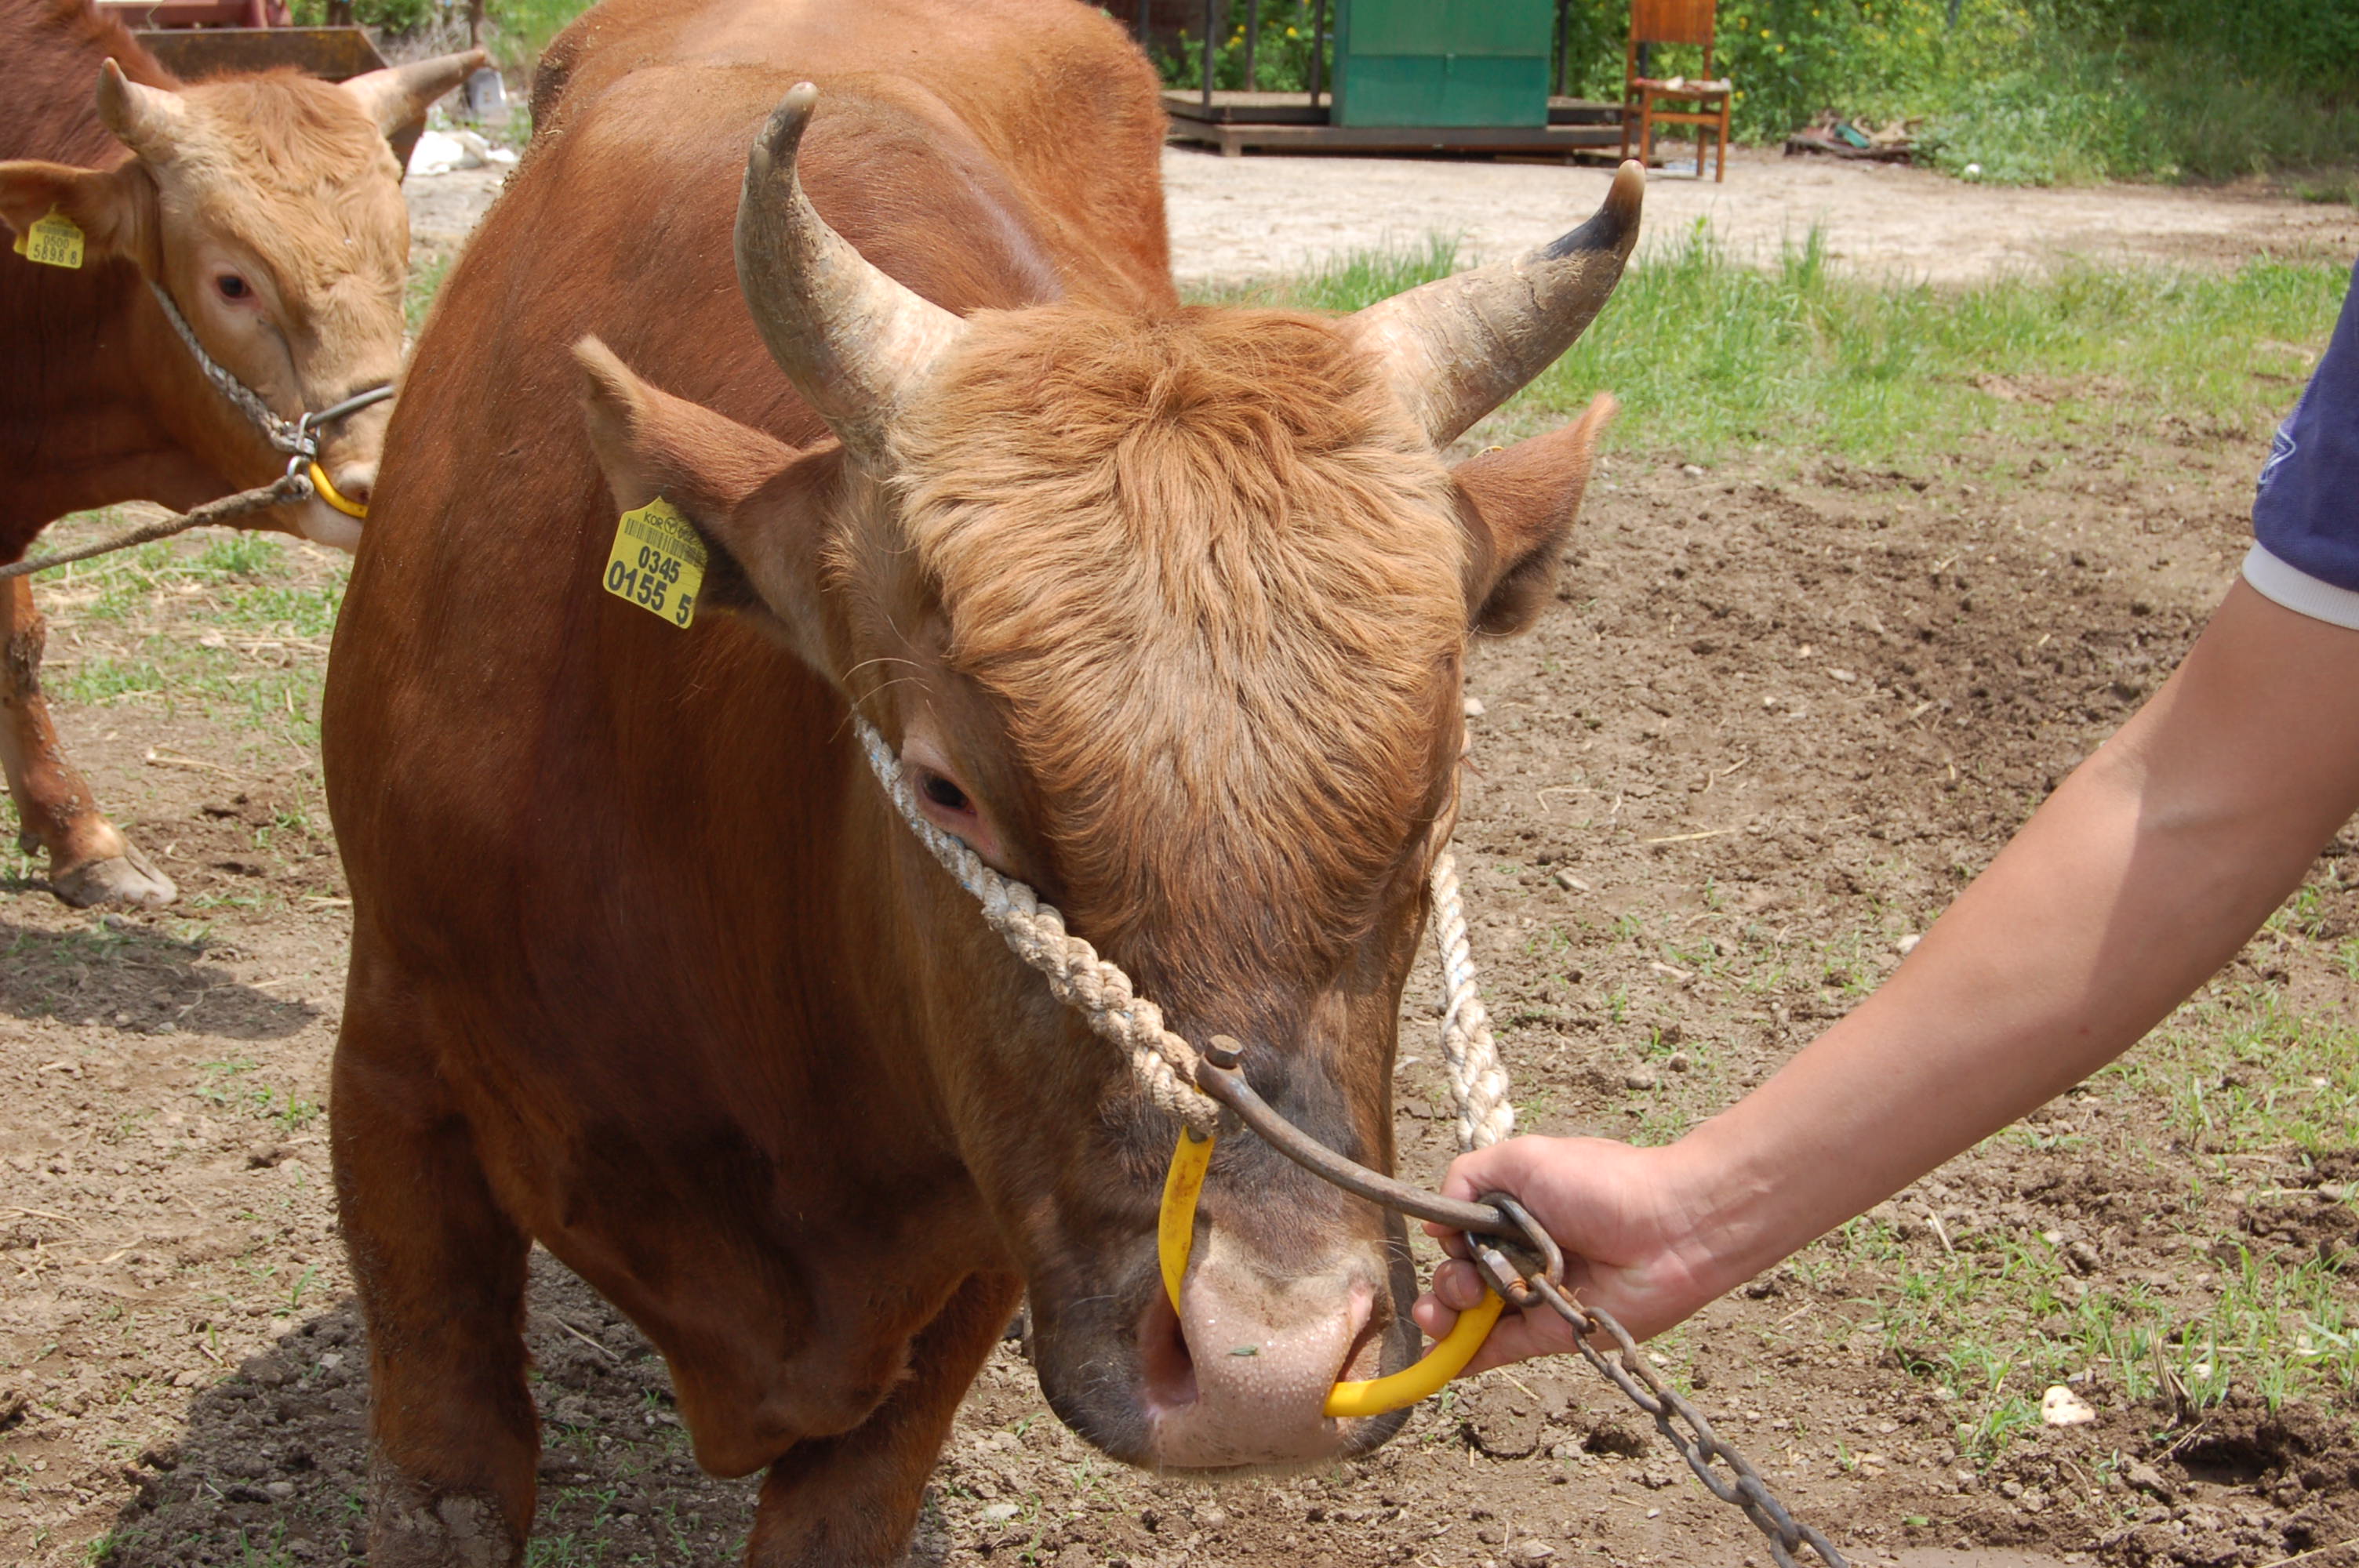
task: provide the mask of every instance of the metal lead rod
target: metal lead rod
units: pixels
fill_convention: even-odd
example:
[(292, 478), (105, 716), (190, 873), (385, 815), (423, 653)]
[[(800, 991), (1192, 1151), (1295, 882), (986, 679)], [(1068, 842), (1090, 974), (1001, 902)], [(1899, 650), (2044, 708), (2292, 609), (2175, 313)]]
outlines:
[(1375, 1172), (1323, 1146), (1295, 1127), (1259, 1097), (1238, 1067), (1218, 1065), (1208, 1056), (1200, 1056), (1195, 1085), (1206, 1095), (1234, 1111), (1247, 1127), (1277, 1152), (1329, 1183), (1385, 1207), (1463, 1231), (1520, 1239), (1524, 1231), (1492, 1205), (1460, 1202), (1425, 1192)]

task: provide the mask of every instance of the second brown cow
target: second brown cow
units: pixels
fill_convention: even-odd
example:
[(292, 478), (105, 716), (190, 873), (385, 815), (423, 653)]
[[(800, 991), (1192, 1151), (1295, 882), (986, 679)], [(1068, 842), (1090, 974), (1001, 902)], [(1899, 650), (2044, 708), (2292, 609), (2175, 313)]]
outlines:
[[(1427, 912), (1426, 874), (1455, 816), (1466, 640), (1525, 626), (1549, 593), (1603, 416), (1451, 468), (1441, 449), (1563, 351), (1607, 297), (1636, 234), (1641, 177), (1625, 168), (1599, 215), (1553, 245), (1340, 318), (1182, 307), (1168, 271), (1155, 77), (1110, 21), (1062, 0), (888, 0), (825, 11), (783, 0), (610, 0), (553, 46), (526, 164), (454, 272), (415, 360), (337, 636), (325, 711), (329, 793), (354, 897), (354, 950), (332, 1091), (337, 1187), (370, 1335), (377, 1568), (516, 1561), (533, 1511), (538, 1435), (521, 1333), (527, 1247), (537, 1239), (629, 1313), (667, 1357), (700, 1461), (723, 1475), (768, 1468), (749, 1562), (842, 1567), (899, 1562), (932, 1461), (967, 1384), (1028, 1290), (1035, 1365), (1059, 1415), (1122, 1460), (1198, 1470), (1317, 1461), (1380, 1444), (1399, 1420), (1326, 1418), (1332, 1383), (1398, 1368), (1418, 1352), (1398, 1223), (1314, 1183), (1245, 1137), (1220, 1145), (1180, 1301), (1161, 1286), (1152, 1232), (1173, 1125), (989, 929), (894, 812), (853, 741), (856, 710), (900, 752), (933, 822), (1051, 900), (1190, 1037), (1238, 1036), (1260, 1092), (1333, 1148), (1387, 1168), (1396, 1012)], [(687, 629), (602, 587), (618, 513), (661, 495), (694, 523), (711, 559)]]
[[(181, 333), (271, 415), (288, 423), (392, 381), (400, 370), (409, 230), (397, 163), (386, 138), (484, 63), (480, 50), (422, 60), (331, 84), (288, 70), (232, 74), (185, 86), (92, 0), (0, 0), (0, 238), (15, 238), (15, 254), (0, 249), (0, 563), (15, 563), (49, 523), (68, 513), (139, 499), (183, 509), (279, 478), (289, 458), (212, 379)], [(18, 809), (22, 843), (46, 854), (51, 888), (68, 903), (163, 905), (176, 895), (172, 880), (105, 818), (53, 730), (38, 673), (45, 633), (26, 577), (0, 582), (0, 764)], [(382, 403), (325, 427), (317, 456), (321, 472), (355, 510), (368, 502), (388, 412)], [(350, 549), (360, 524), (318, 496), (241, 520)]]

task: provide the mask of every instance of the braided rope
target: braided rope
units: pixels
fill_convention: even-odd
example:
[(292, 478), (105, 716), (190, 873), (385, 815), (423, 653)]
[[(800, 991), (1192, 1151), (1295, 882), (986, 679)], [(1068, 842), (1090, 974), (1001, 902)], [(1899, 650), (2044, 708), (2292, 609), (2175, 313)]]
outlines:
[(1445, 1002), (1439, 1034), (1451, 1096), (1458, 1111), (1457, 1132), (1461, 1150), (1468, 1152), (1501, 1141), (1512, 1133), (1516, 1113), (1508, 1098), (1509, 1084), (1500, 1059), (1486, 1010), (1478, 990), (1453, 855), (1445, 849), (1436, 859), (1430, 879), (1433, 896), (1434, 941), (1441, 970)]
[(1119, 968), (1100, 958), (1091, 943), (1066, 931), (1060, 911), (1040, 901), (1032, 889), (993, 870), (962, 841), (943, 832), (924, 817), (897, 755), (870, 723), (855, 712), (853, 720), (872, 768), (904, 819), (943, 868), (981, 903), (984, 920), (1025, 962), (1044, 976), (1053, 995), (1081, 1012), (1094, 1032), (1126, 1052), (1134, 1076), (1152, 1103), (1182, 1121), (1200, 1137), (1212, 1137), (1217, 1127), (1220, 1108), (1191, 1085), (1198, 1054), (1189, 1043), (1165, 1027), (1157, 1004), (1135, 995), (1130, 979)]
[(310, 456), (314, 449), (297, 422), (283, 418), (271, 410), (255, 392), (210, 356), (168, 292), (150, 278), (148, 285), (164, 314), (211, 384), (254, 423), (276, 449), (285, 454)]
[[(1203, 1138), (1214, 1135), (1220, 1108), (1192, 1085), (1198, 1054), (1190, 1043), (1166, 1027), (1156, 1003), (1137, 995), (1122, 968), (1101, 958), (1091, 943), (1066, 931), (1061, 914), (1027, 886), (988, 867), (970, 847), (926, 819), (895, 752), (868, 720), (855, 711), (852, 719), (870, 765), (907, 825), (946, 871), (980, 903), (984, 920), (1027, 964), (1041, 973), (1059, 1000), (1080, 1011), (1093, 1031), (1126, 1052), (1135, 1078), (1150, 1101)], [(1513, 1131), (1514, 1112), (1487, 1013), (1479, 996), (1453, 856), (1444, 849), (1431, 871), (1435, 941), (1445, 996), (1439, 1037), (1451, 1094), (1458, 1109), (1458, 1142), (1468, 1151), (1499, 1141)]]

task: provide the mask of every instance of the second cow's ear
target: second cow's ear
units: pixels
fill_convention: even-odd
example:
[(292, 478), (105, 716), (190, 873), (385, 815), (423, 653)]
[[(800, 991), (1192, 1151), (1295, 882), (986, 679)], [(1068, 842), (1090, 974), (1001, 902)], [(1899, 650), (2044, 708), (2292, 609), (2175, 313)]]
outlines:
[(636, 376), (598, 339), (589, 336), (575, 346), (574, 355), (584, 374), (583, 400), (591, 441), (620, 511), (636, 510), (662, 496), (690, 520), (711, 551), (701, 604), (751, 614), (766, 622), (821, 676), (836, 679), (821, 582), (829, 499), (839, 481), (837, 449), (831, 445), (813, 457), (700, 406), (659, 390)]
[[(156, 223), (157, 192), (154, 181), (135, 157), (107, 170), (92, 170), (35, 160), (0, 162), (0, 221), (20, 239), (36, 222), (56, 211), (82, 233), (84, 267), (114, 256), (131, 260), (155, 274), (152, 252)], [(0, 265), (14, 260), (0, 254)]]
[(1451, 472), (1475, 515), (1475, 568), (1469, 595), (1472, 628), (1490, 634), (1514, 634), (1528, 629), (1555, 589), (1562, 545), (1579, 511), (1591, 471), (1597, 438), (1618, 407), (1612, 396), (1601, 394), (1575, 425), (1471, 459)]

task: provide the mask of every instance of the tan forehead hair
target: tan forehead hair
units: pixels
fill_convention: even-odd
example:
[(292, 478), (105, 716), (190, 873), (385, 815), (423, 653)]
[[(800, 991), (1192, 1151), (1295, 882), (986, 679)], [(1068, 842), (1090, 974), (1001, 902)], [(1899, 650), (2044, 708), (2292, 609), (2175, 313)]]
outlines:
[(183, 91), (192, 119), (174, 164), (208, 214), (269, 257), (299, 286), (321, 286), (363, 265), (374, 270), (405, 263), (398, 189), (389, 150), (366, 111), (342, 89), (293, 71), (274, 71), (190, 86)]
[(962, 355), (896, 434), (907, 467), (903, 514), (921, 569), (937, 588), (951, 629), (950, 658), (1000, 698), (1019, 758), (1048, 802), (1045, 829), (1084, 926), (1105, 940), (1141, 930), (1252, 929), (1258, 946), (1318, 962), (1375, 917), (1376, 898), (1432, 806), (1436, 739), (1465, 633), (1466, 549), (1446, 471), (1362, 359), (1323, 319), (1279, 312), (1190, 309), (1150, 320), (1061, 307), (976, 317)]

